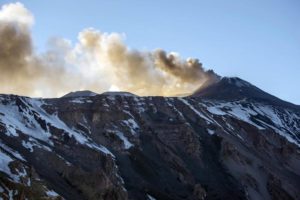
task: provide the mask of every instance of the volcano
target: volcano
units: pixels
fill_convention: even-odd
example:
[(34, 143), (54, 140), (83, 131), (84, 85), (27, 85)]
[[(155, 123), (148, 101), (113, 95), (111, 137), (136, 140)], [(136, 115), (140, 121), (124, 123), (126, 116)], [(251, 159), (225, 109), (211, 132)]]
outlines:
[(225, 77), (187, 97), (164, 97), (156, 96), (142, 97), (122, 92), (107, 92), (100, 95), (90, 91), (73, 92), (60, 98), (41, 99), (12, 95), (0, 95), (0, 199), (49, 199), (92, 200), (96, 199), (115, 200), (136, 199), (155, 200), (184, 200), (250, 199), (295, 200), (300, 198), (300, 106), (286, 102), (261, 90), (243, 79)]

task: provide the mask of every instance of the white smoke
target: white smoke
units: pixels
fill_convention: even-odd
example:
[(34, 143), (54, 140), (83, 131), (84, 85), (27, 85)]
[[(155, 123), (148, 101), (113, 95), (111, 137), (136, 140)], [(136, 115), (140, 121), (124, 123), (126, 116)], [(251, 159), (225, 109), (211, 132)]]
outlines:
[(156, 50), (152, 52), (147, 52), (130, 49), (125, 45), (123, 35), (116, 33), (104, 33), (89, 27), (78, 34), (78, 40), (74, 45), (69, 40), (61, 38), (56, 38), (49, 41), (49, 48), (45, 53), (39, 54), (34, 51), (30, 29), (34, 23), (34, 16), (20, 3), (3, 5), (0, 11), (0, 68), (1, 72), (0, 77), (1, 81), (0, 90), (1, 93), (15, 93), (23, 95), (50, 97), (56, 97), (71, 91), (82, 90), (91, 90), (97, 92), (102, 92), (107, 91), (111, 88), (118, 88), (119, 90), (131, 92), (140, 95), (155, 95), (170, 96), (180, 94), (190, 93), (194, 91), (204, 83), (210, 81), (214, 81), (219, 77), (212, 71), (205, 71), (200, 62), (196, 59), (190, 59), (184, 60), (176, 53), (167, 53), (162, 50)]

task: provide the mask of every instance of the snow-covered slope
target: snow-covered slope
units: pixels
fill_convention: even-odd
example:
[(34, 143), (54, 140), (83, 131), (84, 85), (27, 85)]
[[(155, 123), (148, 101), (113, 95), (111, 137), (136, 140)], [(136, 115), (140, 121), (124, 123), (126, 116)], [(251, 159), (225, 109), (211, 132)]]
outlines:
[(300, 113), (288, 108), (286, 109), (278, 108), (278, 107), (261, 103), (248, 102), (244, 100), (244, 101), (227, 102), (211, 101), (205, 101), (200, 104), (204, 105), (211, 116), (222, 116), (227, 118), (230, 117), (240, 120), (249, 124), (260, 130), (270, 130), (274, 131), (279, 134), (285, 138), (290, 142), (295, 144), (300, 147)]

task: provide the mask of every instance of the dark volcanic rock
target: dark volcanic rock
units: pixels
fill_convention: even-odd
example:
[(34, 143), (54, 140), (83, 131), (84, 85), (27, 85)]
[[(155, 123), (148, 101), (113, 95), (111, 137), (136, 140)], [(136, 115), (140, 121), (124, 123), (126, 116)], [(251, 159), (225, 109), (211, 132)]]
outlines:
[(95, 96), (98, 94), (88, 90), (84, 90), (82, 91), (71, 92), (63, 96), (63, 98), (74, 97), (84, 97)]
[[(232, 90), (241, 87), (246, 93), (241, 92), (239, 96), (233, 91), (222, 99), (222, 95), (212, 95), (214, 90), (201, 92), (197, 95), (184, 98), (140, 97), (125, 93), (108, 93), (100, 95), (78, 95), (55, 99), (32, 99), (18, 96), (0, 95), (0, 197), (4, 199), (100, 199), (150, 199), (174, 200), (187, 199), (194, 200), (207, 199), (211, 200), (222, 199), (299, 199), (300, 171), (300, 116), (299, 107), (278, 103), (269, 103), (273, 98), (258, 98), (253, 91), (252, 85), (237, 79)], [(230, 98), (232, 94), (236, 98)], [(227, 88), (226, 84), (221, 87)]]

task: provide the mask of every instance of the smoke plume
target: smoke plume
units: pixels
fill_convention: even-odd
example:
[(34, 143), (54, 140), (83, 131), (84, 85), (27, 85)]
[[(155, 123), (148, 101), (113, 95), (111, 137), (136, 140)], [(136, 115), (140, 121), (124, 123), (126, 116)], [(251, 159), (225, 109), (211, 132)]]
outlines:
[(49, 47), (47, 51), (43, 53), (37, 53), (33, 46), (31, 34), (31, 28), (34, 23), (34, 16), (20, 3), (2, 5), (0, 12), (0, 93), (14, 93), (22, 95), (50, 97), (60, 96), (71, 91), (84, 90), (91, 90), (97, 92), (102, 92), (110, 90), (110, 88), (117, 88), (121, 91), (126, 91), (141, 95), (154, 95), (171, 96), (181, 94), (191, 93), (197, 89), (202, 85), (210, 81), (214, 81), (219, 78), (212, 70), (206, 71), (203, 67), (199, 60), (190, 58), (184, 61), (177, 53), (168, 53), (160, 49), (149, 52), (134, 50), (130, 49), (125, 45), (123, 35), (116, 33), (103, 33), (90, 27), (78, 33), (78, 40), (74, 45), (68, 40), (61, 38), (53, 38), (49, 40)]

